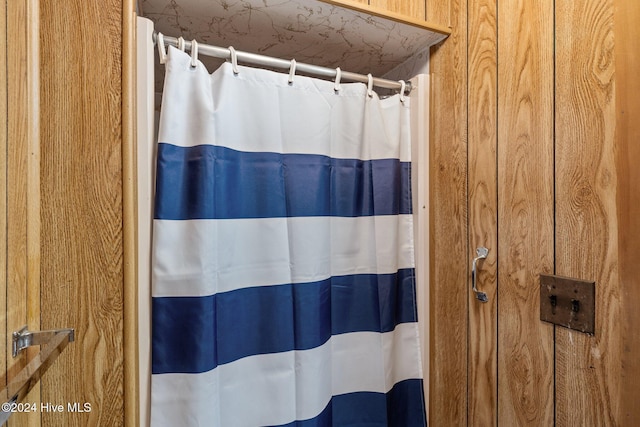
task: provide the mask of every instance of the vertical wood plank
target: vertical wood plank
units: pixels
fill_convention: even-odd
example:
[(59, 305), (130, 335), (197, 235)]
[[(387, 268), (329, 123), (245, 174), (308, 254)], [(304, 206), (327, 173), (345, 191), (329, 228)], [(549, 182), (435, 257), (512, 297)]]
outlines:
[(424, 20), (426, 19), (425, 2), (424, 0), (369, 0), (369, 5), (382, 8), (392, 12), (399, 13), (414, 18)]
[(469, 420), (473, 420), (473, 425), (491, 426), (496, 424), (497, 404), (497, 316), (498, 300), (497, 253), (498, 249), (497, 234), (497, 163), (497, 3), (493, 0), (468, 0), (468, 161), (469, 249), (470, 257), (475, 257), (477, 247), (486, 247), (490, 250), (487, 258), (478, 264), (478, 288), (487, 294), (490, 302), (480, 303), (468, 287), (466, 292), (469, 299)]
[[(40, 253), (39, 234), (40, 228), (38, 111), (37, 100), (38, 88), (37, 73), (38, 43), (37, 14), (32, 0), (8, 1), (6, 9), (6, 45), (7, 99), (12, 101), (7, 107), (6, 202), (7, 214), (6, 221), (6, 264), (7, 350), (7, 376), (10, 381), (37, 352), (38, 348), (29, 348), (14, 359), (11, 355), (11, 333), (26, 325), (31, 330), (39, 330), (40, 280)], [(14, 414), (8, 424), (14, 426), (25, 425), (40, 426), (40, 416), (38, 412)], [(40, 405), (40, 385), (36, 384), (24, 401)]]
[[(23, 111), (27, 101), (26, 82), (26, 54), (25, 35), (26, 10), (24, 1), (9, 1), (7, 5), (7, 61), (6, 65), (8, 78), (7, 97), (12, 100), (12, 105), (8, 106), (7, 117), (8, 134), (7, 139), (7, 260), (7, 327), (10, 331), (18, 329), (27, 323), (26, 308), (27, 297), (26, 293), (27, 271), (26, 259), (27, 207), (27, 118)], [(10, 381), (26, 364), (26, 353), (16, 361), (11, 360), (11, 333), (6, 336), (9, 365), (7, 374)]]
[(43, 328), (76, 327), (76, 340), (59, 358), (43, 379), (43, 401), (89, 403), (92, 411), (83, 413), (43, 414), (43, 422), (49, 426), (118, 426), (124, 424), (123, 381), (123, 275), (122, 76), (122, 44), (123, 2), (118, 0), (109, 0), (98, 2), (41, 0), (41, 69), (51, 71), (42, 73), (41, 131), (42, 137), (42, 320)]
[(617, 175), (618, 235), (618, 249), (619, 271), (622, 305), (622, 317), (621, 322), (623, 338), (621, 353), (620, 425), (632, 425), (640, 419), (640, 389), (636, 380), (640, 377), (640, 333), (640, 311), (638, 307), (640, 300), (640, 264), (637, 259), (640, 252), (640, 174), (640, 119), (640, 97), (640, 80), (637, 75), (640, 68), (640, 55), (638, 55), (638, 40), (640, 40), (640, 2), (616, 0), (614, 9), (616, 130), (615, 138)]
[[(8, 277), (7, 272), (7, 180), (7, 144), (8, 126), (7, 95), (8, 83), (6, 66), (0, 66), (0, 271), (3, 277), (0, 281), (0, 332), (7, 336), (7, 302), (6, 297)], [(0, 1), (0, 64), (7, 64), (7, 18), (6, 14), (7, 1)], [(0, 387), (5, 387), (8, 381), (6, 374), (7, 370), (8, 355), (7, 351), (8, 345), (8, 339), (0, 340), (0, 366), (2, 370), (0, 377)]]
[[(23, 108), (27, 123), (26, 136), (26, 174), (27, 187), (26, 200), (27, 205), (26, 256), (27, 277), (26, 288), (27, 299), (26, 304), (27, 325), (34, 330), (41, 330), (40, 312), (41, 266), (40, 256), (41, 252), (40, 235), (41, 231), (40, 180), (40, 146), (39, 103), (40, 99), (39, 74), (39, 0), (25, 0), (25, 9), (26, 15), (24, 25), (25, 29), (26, 77), (26, 103)], [(42, 422), (39, 412), (22, 414), (21, 418), (26, 418), (26, 425), (32, 426), (40, 426)], [(38, 385), (30, 394), (27, 401), (37, 406), (41, 404), (41, 385)], [(41, 349), (36, 346), (26, 349), (27, 359), (31, 360)]]
[(507, 426), (518, 425), (554, 425), (553, 381), (553, 327), (539, 321), (539, 273), (553, 273), (554, 257), (553, 196), (553, 2), (549, 0), (534, 2), (526, 0), (500, 2), (498, 13), (498, 115), (500, 123), (498, 134), (498, 240), (498, 276), (500, 281), (498, 293), (499, 316), (498, 367), (498, 424)]
[[(451, 28), (453, 27), (452, 14), (454, 12), (454, 4), (449, 0), (445, 1), (437, 0), (425, 0), (425, 20), (432, 22), (436, 22), (443, 26)], [(466, 15), (466, 6), (464, 10), (455, 10), (457, 13), (464, 12)]]
[(138, 308), (138, 290), (137, 281), (138, 273), (137, 244), (137, 205), (136, 142), (136, 27), (135, 1), (131, 0), (122, 0), (122, 107), (121, 111), (122, 123), (122, 185), (123, 209), (122, 213), (123, 241), (123, 338), (124, 352), (123, 356), (124, 418), (124, 425), (135, 426), (140, 423), (139, 366)]
[(467, 76), (466, 57), (467, 53), (466, 34), (467, 0), (448, 0), (434, 3), (431, 7), (432, 19), (437, 22), (448, 22), (451, 16), (452, 33), (445, 42), (432, 48), (430, 62), (431, 74), (431, 108), (430, 165), (430, 246), (431, 250), (430, 293), (430, 391), (429, 420), (436, 425), (450, 426), (467, 425), (467, 382), (468, 284), (467, 215), (466, 206), (467, 200), (466, 175), (467, 161)]
[[(40, 266), (41, 262), (40, 255), (41, 248), (40, 241), (41, 224), (40, 187), (40, 155), (39, 110), (40, 93), (39, 82), (39, 0), (25, 0), (26, 20), (25, 24), (26, 78), (24, 83), (26, 87), (26, 101), (25, 110), (27, 125), (26, 141), (27, 159), (27, 229), (26, 239), (27, 251), (26, 255), (27, 273), (26, 291), (27, 295), (27, 323), (32, 329), (40, 330)], [(30, 359), (39, 353), (40, 349), (35, 346), (27, 349), (27, 358)], [(38, 400), (32, 402), (39, 404)], [(34, 425), (34, 420), (29, 424)]]
[(575, 425), (621, 425), (619, 392), (621, 335), (620, 320), (620, 288), (617, 264), (618, 254), (616, 198), (615, 129), (615, 73), (612, 0), (599, 0), (584, 2), (557, 0), (556, 5), (556, 220), (556, 274), (596, 281), (596, 334), (590, 336), (563, 328), (556, 329), (556, 346), (557, 422), (558, 426)]

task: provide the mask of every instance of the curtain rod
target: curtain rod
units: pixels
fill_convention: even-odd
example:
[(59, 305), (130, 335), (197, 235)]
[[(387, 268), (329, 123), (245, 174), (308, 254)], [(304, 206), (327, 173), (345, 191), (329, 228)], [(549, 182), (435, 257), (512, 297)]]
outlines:
[[(273, 57), (236, 50), (236, 56), (238, 61), (277, 69), (289, 70), (291, 66), (291, 61)], [(330, 80), (335, 78), (337, 74), (337, 69), (296, 62), (295, 70), (301, 72)], [(217, 58), (231, 60), (231, 51), (227, 48), (203, 44), (198, 43), (198, 53)], [(372, 82), (374, 86), (401, 91), (402, 84), (398, 81), (373, 77)], [(357, 82), (368, 83), (369, 77), (366, 75), (345, 71), (341, 71), (341, 80), (347, 80)], [(178, 38), (167, 36), (163, 34), (163, 38), (165, 45), (171, 45), (175, 47), (179, 47), (179, 43)], [(411, 84), (408, 80), (405, 84), (405, 94), (408, 94), (412, 89)], [(191, 42), (184, 39), (184, 45), (185, 49), (191, 49)], [(153, 32), (153, 40), (155, 44), (157, 38), (157, 33)]]

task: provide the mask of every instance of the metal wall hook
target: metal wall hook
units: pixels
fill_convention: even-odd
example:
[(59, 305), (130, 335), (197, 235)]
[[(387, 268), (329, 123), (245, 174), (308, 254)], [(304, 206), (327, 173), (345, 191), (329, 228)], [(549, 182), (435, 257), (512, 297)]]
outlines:
[(486, 293), (478, 290), (477, 287), (477, 265), (478, 261), (486, 258), (488, 254), (489, 250), (484, 247), (480, 247), (476, 249), (476, 256), (473, 260), (472, 265), (472, 289), (475, 294), (477, 299), (481, 302), (488, 302), (488, 297)]

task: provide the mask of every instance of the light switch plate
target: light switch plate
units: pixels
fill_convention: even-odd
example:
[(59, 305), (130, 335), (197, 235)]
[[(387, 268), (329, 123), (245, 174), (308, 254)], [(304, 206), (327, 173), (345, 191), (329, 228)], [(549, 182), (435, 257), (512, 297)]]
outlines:
[(540, 319), (544, 321), (592, 335), (595, 335), (595, 282), (559, 276), (540, 274)]

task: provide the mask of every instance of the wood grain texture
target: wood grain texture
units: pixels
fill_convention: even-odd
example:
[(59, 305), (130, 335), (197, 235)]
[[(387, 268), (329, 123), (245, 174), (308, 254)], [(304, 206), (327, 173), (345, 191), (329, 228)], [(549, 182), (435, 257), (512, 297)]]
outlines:
[(532, 2), (525, 0), (500, 3), (498, 14), (498, 114), (499, 119), (498, 144), (498, 231), (499, 322), (498, 363), (498, 424), (507, 426), (524, 425), (553, 425), (554, 412), (553, 391), (553, 327), (539, 321), (539, 273), (553, 273), (554, 257), (553, 160), (553, 4), (551, 0)]
[(369, 3), (372, 6), (379, 7), (395, 13), (397, 13), (417, 19), (426, 20), (426, 0), (370, 0)]
[[(26, 18), (25, 27), (26, 75), (26, 101), (25, 110), (27, 126), (27, 139), (26, 143), (27, 157), (27, 233), (26, 237), (27, 251), (27, 308), (27, 324), (36, 329), (40, 329), (40, 305), (41, 273), (40, 269), (41, 261), (40, 256), (41, 252), (40, 237), (41, 230), (40, 181), (40, 147), (39, 104), (40, 100), (39, 73), (39, 0), (25, 0)], [(38, 347), (27, 348), (27, 356), (29, 360), (41, 351)]]
[[(41, 225), (40, 186), (40, 146), (39, 103), (40, 99), (39, 68), (39, 0), (24, 0), (26, 13), (25, 32), (26, 76), (26, 98), (25, 111), (27, 127), (26, 131), (27, 171), (27, 190), (26, 197), (27, 207), (26, 256), (27, 276), (26, 289), (27, 299), (26, 304), (27, 324), (34, 330), (41, 330), (41, 300), (40, 296), (41, 284), (41, 246), (40, 241)], [(25, 424), (31, 426), (40, 426), (42, 422), (39, 413), (20, 414), (25, 418)], [(41, 404), (41, 384), (30, 393), (28, 401), (37, 405)], [(30, 360), (41, 351), (37, 345), (26, 349), (27, 359)]]
[[(18, 329), (26, 324), (27, 280), (27, 184), (27, 116), (24, 109), (27, 104), (27, 88), (25, 84), (27, 78), (26, 59), (26, 9), (24, 1), (9, 1), (7, 5), (7, 61), (6, 65), (8, 78), (7, 97), (13, 101), (7, 111), (7, 199), (7, 327), (10, 331)], [(26, 365), (26, 354), (18, 359), (14, 369), (10, 366), (7, 367), (9, 377), (16, 373)], [(10, 358), (11, 342), (10, 334), (6, 337), (7, 343), (8, 358)]]
[(561, 328), (556, 329), (556, 366), (557, 424), (561, 426), (572, 425), (620, 425), (619, 394), (621, 331), (620, 324), (620, 293), (617, 263), (617, 237), (615, 142), (615, 72), (613, 26), (613, 4), (611, 0), (580, 2), (556, 0), (556, 11), (556, 270), (559, 275), (596, 280), (596, 335), (590, 336)]
[[(459, 10), (455, 7), (454, 3), (448, 0), (447, 1), (431, 0), (427, 0), (425, 6), (425, 19), (431, 22), (437, 22), (441, 25), (448, 28), (453, 28), (454, 18), (452, 13), (459, 13), (463, 12), (466, 13), (466, 8), (463, 10)], [(456, 18), (454, 22), (458, 22), (458, 18)]]
[[(2, 275), (0, 282), (0, 332), (7, 338), (7, 302), (6, 298), (7, 288), (7, 194), (7, 138), (8, 134), (7, 107), (7, 95), (8, 83), (6, 66), (0, 66), (0, 271)], [(7, 17), (6, 13), (7, 7), (7, 1), (0, 1), (0, 64), (7, 64), (7, 38), (6, 29)], [(0, 387), (5, 387), (8, 382), (6, 375), (8, 356), (7, 349), (9, 344), (7, 339), (0, 340), (0, 366), (4, 368), (0, 372)]]
[(432, 48), (430, 61), (431, 77), (431, 98), (430, 173), (430, 281), (432, 285), (430, 289), (430, 392), (429, 419), (432, 426), (454, 426), (467, 424), (467, 396), (468, 266), (469, 255), (467, 245), (467, 173), (467, 100), (466, 59), (467, 51), (466, 20), (467, 0), (448, 0), (434, 3), (431, 7), (432, 18), (437, 22), (447, 22), (452, 9), (452, 35), (443, 43)]
[(478, 302), (468, 284), (467, 294), (469, 299), (469, 401), (468, 417), (475, 425), (489, 426), (497, 423), (497, 317), (498, 301), (497, 252), (498, 248), (497, 235), (497, 96), (497, 3), (492, 0), (468, 0), (468, 158), (469, 252), (471, 257), (475, 257), (477, 247), (486, 247), (490, 250), (487, 258), (478, 264), (478, 288), (487, 294), (489, 303)]
[[(8, 1), (6, 9), (6, 45), (7, 99), (11, 101), (7, 106), (6, 209), (6, 262), (6, 280), (7, 376), (10, 381), (40, 349), (36, 347), (28, 348), (15, 359), (11, 356), (11, 333), (26, 325), (32, 330), (40, 330), (40, 245), (39, 241), (40, 223), (39, 184), (38, 94), (37, 51), (38, 36), (37, 19), (32, 0)], [(40, 426), (39, 413), (21, 413), (11, 417), (9, 426)], [(25, 399), (39, 406), (41, 385), (37, 384)]]
[(123, 279), (124, 361), (124, 424), (128, 426), (137, 426), (140, 420), (139, 375), (138, 301), (138, 291), (137, 280), (138, 274), (137, 243), (137, 208), (136, 145), (136, 55), (135, 26), (136, 22), (135, 5), (134, 0), (123, 0), (122, 7), (122, 153), (123, 235)]
[(49, 426), (124, 425), (123, 380), (123, 264), (122, 87), (122, 2), (115, 0), (97, 2), (41, 0), (41, 69), (48, 71), (42, 73), (41, 129), (42, 139), (42, 324), (43, 328), (66, 326), (76, 328), (76, 341), (70, 345), (43, 379), (43, 401), (91, 403), (91, 413), (43, 414), (43, 423)]
[[(426, 21), (424, 15), (418, 18), (376, 6), (373, 3), (369, 4), (355, 0), (319, 0), (325, 3), (346, 8), (371, 15), (414, 26), (433, 32), (446, 35), (450, 34), (450, 29), (440, 22), (447, 22), (446, 20), (440, 21), (436, 15), (432, 21)], [(404, 2), (398, 2), (398, 4), (404, 4)], [(448, 18), (448, 14), (445, 16)]]
[[(640, 37), (640, 3), (620, 0), (597, 0), (592, 2), (548, 1), (528, 4), (522, 0), (500, 4), (498, 20), (498, 237), (499, 254), (498, 337), (498, 425), (636, 425), (640, 417), (640, 387), (636, 384), (640, 373), (640, 310), (640, 269), (636, 254), (640, 253), (640, 143), (640, 97), (638, 41)], [(478, 0), (469, 0), (468, 94), (469, 176), (469, 250), (476, 249), (474, 239), (492, 239), (482, 231), (492, 227), (476, 216), (476, 211), (490, 208), (482, 202), (489, 192), (475, 183), (491, 180), (485, 168), (493, 163), (475, 141), (489, 139), (481, 126), (492, 126), (491, 117), (481, 114), (485, 94), (492, 87), (482, 76), (489, 76), (490, 45), (480, 43), (483, 26), (490, 22)], [(538, 273), (554, 271), (558, 274), (597, 280), (596, 336), (590, 337), (557, 327), (555, 351), (553, 327), (538, 321)], [(475, 384), (482, 364), (471, 338), (469, 365), (469, 414), (449, 417), (444, 425), (492, 425), (473, 400), (483, 387)], [(442, 126), (449, 130), (445, 114), (455, 111), (451, 103), (434, 101), (434, 134), (443, 134)], [(448, 249), (436, 245), (432, 275), (436, 276)], [(434, 347), (453, 344), (434, 329)], [(442, 393), (464, 392), (453, 379)], [(474, 329), (478, 315), (470, 306), (470, 332)], [(448, 310), (456, 309), (458, 303), (440, 298), (434, 305), (449, 303)], [(459, 238), (454, 227), (441, 238)], [(439, 176), (438, 163), (433, 164), (433, 176)], [(445, 211), (434, 200), (434, 212)], [(451, 9), (452, 19), (464, 11)], [(447, 50), (434, 49), (434, 56)], [(450, 268), (464, 268), (450, 262)]]
[(615, 138), (617, 175), (618, 255), (619, 262), (620, 296), (622, 300), (621, 324), (623, 336), (621, 352), (620, 425), (635, 425), (640, 418), (640, 388), (637, 383), (640, 376), (640, 333), (640, 311), (637, 306), (640, 301), (640, 264), (637, 257), (640, 252), (640, 183), (640, 124), (640, 99), (637, 95), (640, 91), (640, 80), (637, 75), (640, 68), (640, 55), (638, 55), (638, 40), (640, 40), (640, 2), (616, 0), (614, 11), (616, 128)]

